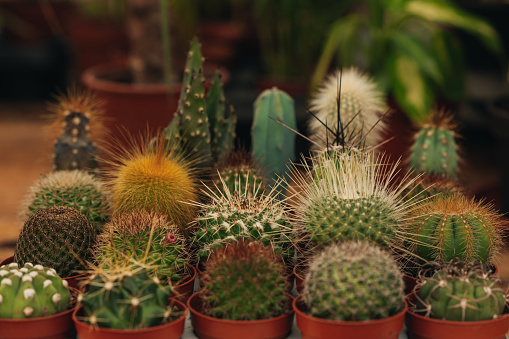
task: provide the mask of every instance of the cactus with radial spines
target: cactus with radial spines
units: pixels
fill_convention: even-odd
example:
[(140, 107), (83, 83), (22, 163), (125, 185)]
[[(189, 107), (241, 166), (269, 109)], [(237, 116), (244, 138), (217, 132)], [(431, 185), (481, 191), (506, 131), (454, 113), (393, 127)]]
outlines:
[(54, 269), (26, 262), (21, 268), (17, 263), (0, 266), (0, 318), (20, 319), (21, 318), (32, 318), (48, 316), (65, 311), (69, 306), (71, 295), (66, 281), (60, 278)]
[(85, 269), (85, 265), (93, 260), (93, 248), (96, 244), (96, 230), (90, 223), (84, 214), (70, 207), (58, 206), (40, 210), (31, 216), (25, 223), (17, 240), (14, 252), (14, 261), (21, 265), (28, 262), (54, 268), (60, 277), (69, 277)]
[[(276, 180), (280, 177), (286, 177), (287, 163), (295, 159), (295, 140), (297, 127), (296, 122), (294, 103), (294, 99), (285, 92), (274, 87), (261, 92), (254, 103), (254, 113), (251, 131), (252, 143), (252, 155), (254, 159), (258, 159), (266, 170), (269, 177)], [(277, 122), (284, 123), (285, 127)]]
[(324, 249), (313, 258), (309, 266), (309, 270), (306, 276), (303, 294), (303, 299), (307, 306), (310, 315), (321, 318), (344, 321), (359, 321), (381, 319), (394, 315), (403, 309), (404, 287), (403, 276), (392, 256), (375, 245), (365, 241), (349, 241), (339, 244), (334, 244)]
[(427, 317), (453, 321), (479, 321), (493, 319), (503, 314), (507, 298), (507, 292), (502, 289), (500, 277), (491, 273), (488, 267), (481, 262), (465, 261), (455, 258), (449, 261), (439, 264), (437, 263), (419, 272), (419, 279), (415, 288), (416, 294), (416, 303), (414, 311)]
[(176, 285), (186, 273), (188, 253), (185, 247), (185, 240), (178, 227), (161, 215), (140, 210), (115, 216), (105, 227), (98, 239), (97, 250), (97, 257), (107, 263), (114, 262), (118, 265), (128, 265), (130, 261), (134, 260), (147, 266), (147, 273), (151, 276), (156, 276), (159, 280)]
[(108, 219), (111, 213), (108, 201), (109, 193), (102, 181), (84, 170), (60, 170), (62, 171), (51, 172), (37, 180), (30, 189), (24, 200), (23, 209), (23, 215), (25, 219), (42, 209), (55, 206), (64, 206), (71, 207), (83, 213), (97, 230), (99, 234), (103, 225)]
[(477, 202), (464, 196), (454, 195), (449, 196), (441, 195), (428, 200), (417, 209), (413, 211), (413, 216), (410, 220), (409, 234), (413, 234), (413, 245), (407, 247), (425, 261), (448, 261), (455, 257), (465, 260), (479, 260), (483, 262), (491, 262), (501, 248), (502, 241), (501, 230), (501, 218), (492, 206), (481, 201)]
[(216, 250), (205, 264), (205, 271), (202, 278), (204, 309), (206, 314), (213, 317), (232, 320), (252, 320), (272, 318), (281, 315), (286, 312), (287, 298), (284, 294), (286, 288), (285, 269), (280, 257), (275, 254), (270, 246), (265, 246), (259, 242), (243, 240), (236, 242), (227, 243), (222, 247)]

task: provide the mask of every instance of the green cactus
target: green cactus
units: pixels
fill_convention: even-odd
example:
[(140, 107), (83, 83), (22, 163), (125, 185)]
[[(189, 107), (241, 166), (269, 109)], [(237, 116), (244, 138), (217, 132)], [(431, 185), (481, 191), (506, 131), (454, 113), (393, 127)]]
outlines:
[(287, 298), (284, 294), (286, 282), (284, 275), (284, 266), (280, 258), (275, 254), (270, 246), (265, 246), (259, 242), (241, 240), (228, 244), (215, 251), (205, 265), (205, 271), (202, 278), (203, 284), (203, 297), (205, 313), (210, 316), (220, 318), (234, 320), (252, 320), (272, 318), (283, 314), (286, 310)]
[(4, 265), (0, 267), (0, 318), (18, 319), (23, 318), (32, 318), (48, 316), (62, 312), (68, 308), (71, 299), (71, 295), (66, 281), (59, 277), (54, 269), (26, 262), (21, 268), (17, 263), (12, 263), (8, 265)]
[(41, 209), (56, 206), (64, 206), (71, 207), (79, 211), (85, 215), (96, 229), (99, 234), (103, 225), (109, 217), (110, 213), (110, 208), (108, 202), (109, 193), (100, 180), (83, 170), (63, 170), (50, 173), (36, 181), (25, 198), (23, 213), (26, 219)]
[(58, 206), (40, 210), (30, 217), (25, 223), (17, 240), (14, 252), (14, 261), (21, 265), (28, 262), (54, 268), (60, 277), (69, 277), (85, 269), (84, 265), (93, 260), (92, 249), (96, 243), (96, 230), (82, 213), (70, 207)]
[(305, 280), (303, 299), (307, 305), (309, 314), (313, 316), (332, 320), (349, 321), (360, 321), (386, 318), (399, 312), (403, 309), (404, 287), (403, 276), (392, 256), (366, 241), (350, 241), (329, 246), (312, 259)]
[(417, 199), (422, 200), (431, 198), (440, 195), (464, 195), (465, 191), (459, 182), (446, 177), (433, 175), (422, 175), (410, 185), (407, 189), (402, 192), (402, 199), (409, 200)]
[[(493, 319), (503, 314), (506, 303), (506, 293), (501, 287), (501, 282), (498, 276), (491, 275), (486, 266), (479, 262), (463, 261), (456, 258), (450, 261), (421, 271), (419, 275), (419, 280), (416, 286), (416, 303), (414, 311), (428, 317), (445, 320), (458, 321), (479, 321)], [(431, 276), (430, 271), (434, 272)]]

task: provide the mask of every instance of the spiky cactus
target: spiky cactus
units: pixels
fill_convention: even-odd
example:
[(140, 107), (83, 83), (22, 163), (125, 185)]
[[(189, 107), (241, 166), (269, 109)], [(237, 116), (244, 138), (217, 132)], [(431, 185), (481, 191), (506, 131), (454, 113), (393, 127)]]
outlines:
[(358, 321), (380, 319), (394, 315), (403, 309), (404, 287), (403, 277), (396, 263), (390, 254), (367, 242), (350, 241), (329, 246), (317, 255), (311, 262), (305, 280), (303, 298), (312, 316), (333, 320), (348, 321)]
[(44, 209), (37, 212), (26, 221), (17, 240), (14, 252), (14, 261), (21, 265), (28, 262), (54, 268), (60, 277), (69, 277), (85, 269), (84, 265), (92, 261), (92, 249), (96, 242), (96, 230), (82, 213), (70, 207), (59, 206)]
[(21, 268), (17, 263), (0, 266), (0, 318), (8, 318), (12, 319), (44, 317), (59, 313), (65, 311), (69, 306), (71, 295), (66, 281), (59, 277), (54, 269), (26, 262)]
[(148, 267), (147, 272), (150, 276), (157, 276), (161, 281), (176, 284), (185, 275), (187, 266), (187, 252), (185, 248), (185, 239), (180, 233), (180, 229), (161, 215), (144, 211), (136, 211), (115, 216), (110, 222), (106, 224), (103, 233), (99, 236), (97, 248), (99, 261), (106, 258), (105, 263), (114, 262), (118, 265), (127, 264), (132, 260), (144, 264)]
[(457, 321), (477, 321), (493, 319), (501, 315), (504, 311), (507, 294), (501, 286), (500, 278), (491, 274), (483, 263), (468, 261), (463, 261), (456, 258), (440, 265), (436, 264), (429, 268), (420, 272), (418, 282), (416, 286), (416, 303), (414, 311), (428, 317), (439, 319)]
[(283, 314), (286, 310), (287, 298), (284, 294), (285, 289), (284, 266), (280, 257), (274, 254), (273, 249), (258, 242), (240, 240), (229, 244), (225, 244), (222, 248), (215, 250), (214, 253), (206, 263), (203, 278), (204, 309), (207, 315), (214, 317), (233, 320), (253, 320), (271, 318)]
[[(279, 176), (285, 176), (288, 162), (292, 161), (295, 157), (295, 130), (297, 130), (294, 103), (293, 99), (285, 92), (273, 87), (262, 92), (257, 98), (254, 103), (254, 114), (251, 132), (252, 142), (252, 154), (254, 159), (259, 159), (271, 179), (277, 180)], [(278, 122), (284, 123), (287, 127), (279, 124)]]
[(490, 262), (498, 252), (502, 243), (500, 218), (491, 205), (469, 199), (463, 196), (453, 195), (449, 196), (441, 195), (426, 201), (419, 209), (414, 211), (414, 216), (411, 220), (409, 232), (414, 235), (414, 245), (409, 248), (425, 261), (448, 261), (455, 257), (465, 260), (479, 260), (485, 262)]
[(83, 213), (96, 228), (99, 233), (110, 214), (110, 208), (108, 202), (109, 193), (102, 182), (94, 176), (83, 170), (64, 170), (50, 173), (36, 181), (29, 191), (25, 198), (23, 213), (25, 219), (42, 209), (55, 206), (64, 206), (71, 207)]

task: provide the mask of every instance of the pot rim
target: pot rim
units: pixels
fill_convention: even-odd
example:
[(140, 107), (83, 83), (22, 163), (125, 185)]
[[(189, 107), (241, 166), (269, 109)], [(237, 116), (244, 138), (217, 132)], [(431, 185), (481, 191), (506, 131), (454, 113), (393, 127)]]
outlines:
[(192, 264), (188, 263), (187, 262), (187, 266), (191, 268), (192, 274), (188, 276), (190, 278), (186, 279), (179, 284), (171, 287), (173, 291), (175, 288), (178, 288), (190, 283), (190, 280), (194, 281), (197, 275), (197, 270)]

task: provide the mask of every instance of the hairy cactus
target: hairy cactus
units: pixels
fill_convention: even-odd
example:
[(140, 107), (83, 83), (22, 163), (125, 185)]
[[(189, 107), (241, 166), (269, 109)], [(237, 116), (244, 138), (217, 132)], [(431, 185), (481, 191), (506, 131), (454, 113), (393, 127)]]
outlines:
[(82, 213), (70, 207), (59, 206), (44, 209), (37, 212), (26, 221), (17, 240), (14, 252), (14, 261), (21, 265), (28, 262), (54, 268), (60, 277), (69, 277), (86, 268), (83, 265), (92, 260), (92, 249), (96, 243), (96, 230)]
[(59, 313), (65, 311), (69, 306), (71, 295), (66, 281), (59, 277), (54, 269), (26, 262), (21, 268), (17, 263), (12, 263), (8, 265), (4, 265), (0, 267), (0, 318), (8, 318), (12, 319), (44, 317)]
[(23, 213), (25, 219), (42, 209), (57, 206), (64, 206), (71, 207), (83, 213), (96, 228), (99, 233), (110, 214), (110, 210), (108, 202), (108, 193), (101, 181), (84, 170), (64, 170), (50, 173), (36, 181), (25, 198)]
[(350, 241), (329, 246), (312, 259), (305, 280), (303, 298), (311, 315), (321, 318), (344, 321), (358, 321), (380, 319), (394, 315), (403, 309), (404, 287), (403, 276), (391, 255), (366, 241)]
[(428, 317), (439, 319), (457, 321), (476, 321), (487, 320), (496, 318), (502, 314), (506, 305), (506, 293), (501, 287), (501, 282), (498, 276), (491, 275), (486, 266), (478, 262), (469, 262), (456, 259), (452, 259), (451, 261), (429, 268), (420, 272), (418, 282), (416, 286), (416, 303), (414, 311)]
[(265, 246), (259, 242), (241, 240), (226, 245), (215, 251), (205, 265), (205, 273), (203, 274), (204, 308), (207, 315), (214, 317), (233, 320), (253, 320), (271, 318), (283, 314), (286, 310), (287, 298), (284, 294), (285, 288), (284, 266), (280, 258), (275, 254), (270, 246)]
[[(293, 99), (285, 92), (273, 87), (262, 92), (257, 98), (254, 103), (254, 113), (251, 133), (252, 139), (252, 154), (254, 159), (259, 159), (271, 178), (277, 180), (278, 176), (284, 176), (287, 168), (287, 162), (292, 161), (295, 157), (295, 139), (296, 135), (294, 131), (297, 130), (295, 112)], [(286, 126), (280, 125), (278, 122), (285, 124)]]
[(111, 262), (118, 262), (118, 265), (127, 264), (133, 260), (148, 267), (147, 271), (150, 276), (156, 276), (162, 281), (174, 284), (181, 280), (186, 271), (187, 253), (184, 246), (185, 240), (180, 233), (180, 229), (164, 217), (157, 214), (144, 211), (136, 211), (115, 216), (110, 222), (106, 224), (103, 233), (98, 237), (97, 255), (99, 259), (107, 257), (106, 263)]
[(414, 217), (411, 221), (410, 233), (414, 235), (414, 242), (410, 249), (425, 261), (448, 261), (455, 257), (465, 260), (479, 260), (485, 262), (490, 262), (498, 252), (502, 243), (500, 218), (490, 205), (475, 201), (462, 196), (445, 196), (441, 195), (428, 200), (418, 209), (414, 211)]

